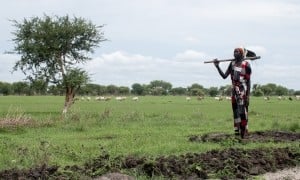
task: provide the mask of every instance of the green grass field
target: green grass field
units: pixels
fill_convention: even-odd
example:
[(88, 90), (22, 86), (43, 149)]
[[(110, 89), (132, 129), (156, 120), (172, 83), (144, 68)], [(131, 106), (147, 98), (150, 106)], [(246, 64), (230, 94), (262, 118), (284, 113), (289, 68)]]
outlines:
[[(230, 100), (217, 101), (212, 98), (207, 97), (203, 100), (199, 101), (192, 97), (191, 101), (186, 101), (184, 96), (171, 96), (155, 97), (149, 96), (139, 97), (139, 101), (133, 101), (129, 98), (120, 102), (113, 99), (109, 101), (97, 101), (93, 99), (89, 101), (76, 101), (67, 116), (62, 119), (61, 114), (65, 97), (53, 96), (1, 96), (0, 101), (0, 117), (1, 121), (0, 130), (0, 170), (12, 168), (26, 168), (43, 163), (58, 165), (62, 166), (78, 164), (82, 164), (88, 160), (97, 156), (105, 149), (111, 156), (126, 155), (135, 155), (139, 156), (146, 155), (152, 156), (165, 155), (176, 155), (191, 152), (204, 152), (214, 149), (228, 148), (232, 144), (204, 143), (193, 143), (188, 140), (188, 136), (216, 132), (233, 133), (233, 123)], [(269, 101), (265, 101), (262, 97), (258, 98), (252, 97), (249, 110), (249, 131), (274, 130), (281, 130), (295, 132), (300, 132), (300, 101), (278, 100), (274, 97)], [(238, 144), (232, 145), (243, 148), (299, 146), (296, 142), (282, 143), (271, 143), (258, 143)]]

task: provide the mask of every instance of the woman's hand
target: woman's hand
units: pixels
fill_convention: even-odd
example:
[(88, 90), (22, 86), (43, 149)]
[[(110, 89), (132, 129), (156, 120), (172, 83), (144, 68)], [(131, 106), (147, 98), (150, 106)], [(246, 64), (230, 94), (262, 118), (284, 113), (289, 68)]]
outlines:
[(216, 67), (219, 66), (219, 62), (218, 59), (214, 59), (214, 64)]

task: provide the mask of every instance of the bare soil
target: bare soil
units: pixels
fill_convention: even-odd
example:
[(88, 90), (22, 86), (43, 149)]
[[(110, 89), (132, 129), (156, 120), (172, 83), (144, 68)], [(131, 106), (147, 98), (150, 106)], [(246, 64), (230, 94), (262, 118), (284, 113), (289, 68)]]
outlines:
[[(287, 142), (291, 141), (300, 142), (300, 133), (283, 132), (275, 131), (269, 131), (267, 132), (254, 132), (248, 135), (245, 139), (241, 139), (232, 135), (219, 133), (215, 133), (198, 136), (192, 134), (188, 139), (191, 143), (206, 142), (211, 142), (222, 143), (230, 146), (222, 150), (214, 150), (204, 153), (189, 153), (176, 156), (174, 155), (154, 157), (145, 157), (129, 156), (111, 157), (108, 153), (104, 151), (97, 157), (88, 161), (83, 165), (78, 165), (62, 167), (43, 165), (29, 169), (20, 170), (12, 169), (5, 170), (0, 172), (0, 179), (101, 179), (106, 178), (111, 179), (116, 172), (118, 177), (127, 174), (132, 174), (149, 177), (149, 178), (162, 177), (169, 179), (206, 179), (210, 178), (227, 179), (244, 179), (288, 168), (298, 168), (300, 164), (300, 153), (299, 148), (269, 148), (247, 149), (231, 148), (231, 143), (266, 142), (280, 142), (282, 141)], [(129, 180), (134, 177), (125, 175)]]
[(284, 169), (285, 170), (280, 170), (276, 172), (270, 172), (263, 175), (263, 178), (266, 180), (299, 180), (300, 178), (300, 167), (298, 166), (299, 167)]

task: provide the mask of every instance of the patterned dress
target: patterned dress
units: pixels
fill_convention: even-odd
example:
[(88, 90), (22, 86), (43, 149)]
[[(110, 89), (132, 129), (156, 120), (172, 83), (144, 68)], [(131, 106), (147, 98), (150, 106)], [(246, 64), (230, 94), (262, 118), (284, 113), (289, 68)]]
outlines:
[(248, 109), (249, 101), (250, 89), (251, 83), (250, 85), (251, 69), (250, 65), (247, 61), (235, 62), (235, 61), (230, 63), (228, 69), (230, 73), (232, 82), (232, 106), (234, 121), (234, 126), (237, 132), (238, 131), (242, 128), (247, 131), (248, 117)]

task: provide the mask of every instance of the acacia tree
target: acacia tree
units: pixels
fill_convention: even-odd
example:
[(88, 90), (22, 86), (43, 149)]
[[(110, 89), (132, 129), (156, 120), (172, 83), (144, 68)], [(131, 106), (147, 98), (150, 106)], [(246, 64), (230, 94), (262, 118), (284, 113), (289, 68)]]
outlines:
[(64, 114), (74, 102), (75, 94), (79, 87), (89, 81), (88, 73), (77, 67), (78, 64), (82, 64), (91, 59), (89, 54), (94, 52), (94, 48), (98, 46), (100, 42), (106, 41), (102, 29), (104, 25), (98, 26), (94, 25), (93, 23), (82, 18), (72, 17), (71, 19), (68, 15), (60, 17), (56, 16), (52, 17), (45, 15), (42, 17), (34, 17), (29, 19), (25, 19), (21, 22), (12, 19), (13, 25), (16, 29), (13, 33), (14, 37), (12, 40), (15, 44), (15, 46), (12, 53), (21, 55), (20, 60), (16, 62), (14, 69), (15, 71), (19, 69), (25, 74), (27, 79), (31, 81), (38, 79), (43, 79), (47, 82), (60, 85), (65, 88), (65, 100), (63, 112)]

